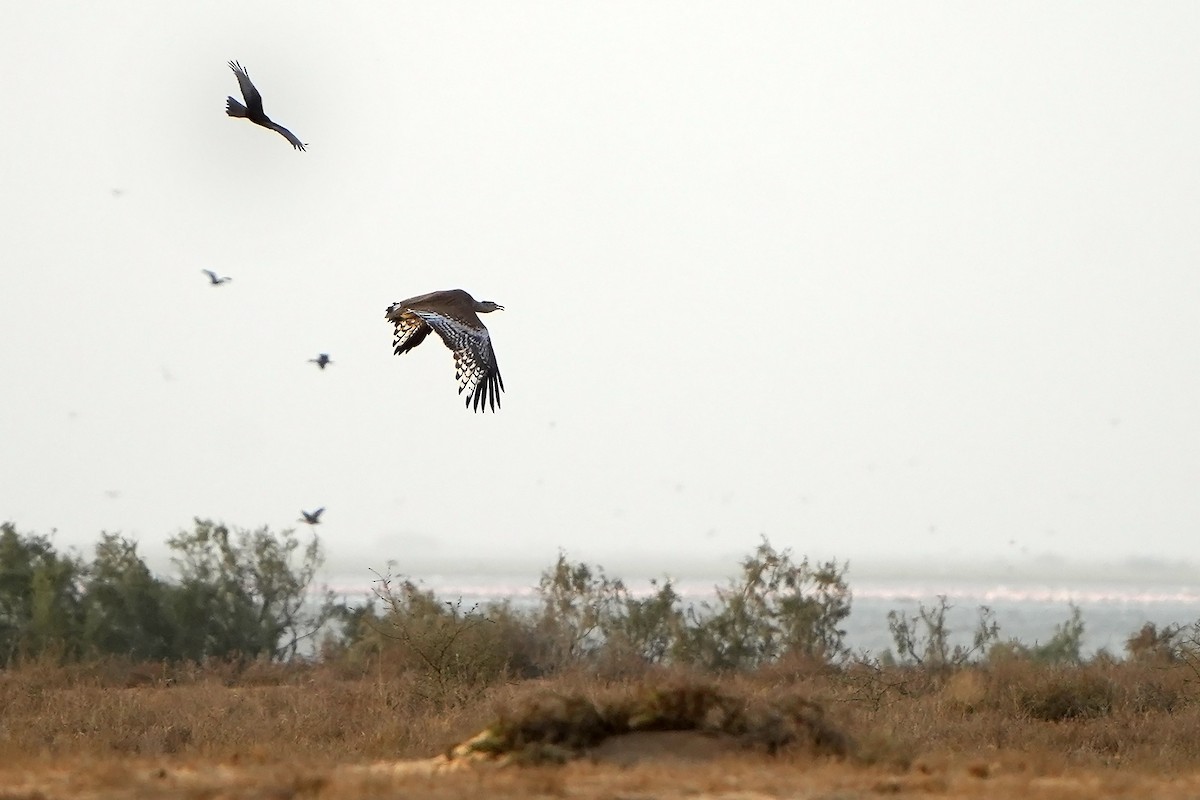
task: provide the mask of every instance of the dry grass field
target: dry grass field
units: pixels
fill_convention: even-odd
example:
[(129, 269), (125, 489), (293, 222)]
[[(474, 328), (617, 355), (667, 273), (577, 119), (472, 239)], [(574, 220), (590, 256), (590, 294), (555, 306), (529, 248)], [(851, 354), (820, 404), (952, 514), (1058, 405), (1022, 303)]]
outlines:
[(107, 663), (66, 667), (34, 664), (0, 672), (0, 798), (117, 797), (457, 797), (484, 792), (489, 797), (872, 797), (882, 795), (960, 797), (1200, 797), (1200, 705), (1194, 672), (1185, 666), (1121, 662), (1057, 668), (1018, 661), (937, 674), (919, 670), (782, 664), (750, 674), (718, 677), (656, 670), (614, 680), (579, 674), (473, 688), (464, 701), (434, 698), (406, 673), (349, 674), (330, 666), (226, 665), (172, 667)]

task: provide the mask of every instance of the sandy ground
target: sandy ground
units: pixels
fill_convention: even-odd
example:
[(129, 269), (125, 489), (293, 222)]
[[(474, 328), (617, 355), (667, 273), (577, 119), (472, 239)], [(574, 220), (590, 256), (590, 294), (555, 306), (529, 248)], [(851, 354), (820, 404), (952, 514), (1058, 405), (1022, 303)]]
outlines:
[(28, 764), (20, 768), (0, 765), (0, 800), (72, 798), (381, 798), (523, 798), (536, 797), (587, 798), (672, 798), (748, 800), (759, 798), (818, 798), (838, 800), (884, 796), (933, 796), (945, 798), (1008, 798), (1062, 800), (1077, 798), (1200, 798), (1200, 770), (1186, 775), (1155, 775), (1126, 770), (1086, 770), (1033, 764), (1026, 758), (998, 754), (992, 759), (921, 761), (905, 770), (863, 766), (844, 761), (785, 755), (778, 758), (744, 751), (729, 741), (693, 732), (631, 734), (608, 740), (583, 759), (561, 766), (522, 767), (446, 757), (412, 761), (317, 765), (280, 762), (263, 763), (183, 761), (167, 759), (80, 759), (65, 763)]

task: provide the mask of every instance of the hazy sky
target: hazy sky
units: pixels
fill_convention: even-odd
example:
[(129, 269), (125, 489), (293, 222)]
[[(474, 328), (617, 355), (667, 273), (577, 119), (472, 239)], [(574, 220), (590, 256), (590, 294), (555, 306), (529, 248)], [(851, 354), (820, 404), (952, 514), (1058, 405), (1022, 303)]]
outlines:
[[(106, 529), (136, 537), (151, 558), (196, 515), (243, 527), (293, 527), (302, 508), (328, 507), (321, 530), (335, 572), (362, 576), (394, 559), (402, 572), (549, 565), (557, 551), (648, 575), (701, 563), (729, 565), (766, 534), (776, 546), (868, 567), (891, 559), (1042, 563), (1048, 558), (1200, 560), (1200, 5), (1192, 3), (747, 3), (743, 2), (239, 3), (27, 3), (8, 6), (0, 39), (6, 122), (0, 129), (3, 377), (0, 381), (0, 519), (85, 549)], [(486, 317), (507, 389), (497, 415), (465, 411), (449, 353), (436, 339), (395, 358), (384, 311), (393, 300), (455, 287), (508, 307)], [(228, 59), (246, 66), (271, 116), (311, 145), (301, 154), (276, 134), (224, 115), (225, 95), (238, 93)], [(232, 284), (209, 287), (202, 268), (233, 276)], [(336, 363), (323, 372), (305, 360), (324, 350)]]

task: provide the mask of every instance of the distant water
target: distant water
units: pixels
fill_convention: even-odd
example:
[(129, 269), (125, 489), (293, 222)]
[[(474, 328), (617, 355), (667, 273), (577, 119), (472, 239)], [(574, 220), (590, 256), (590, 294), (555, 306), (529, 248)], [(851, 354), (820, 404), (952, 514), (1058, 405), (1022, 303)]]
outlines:
[(887, 613), (893, 609), (915, 617), (920, 603), (928, 608), (937, 604), (938, 595), (945, 595), (952, 608), (946, 613), (954, 643), (969, 644), (978, 625), (980, 605), (991, 609), (1002, 641), (1015, 639), (1025, 644), (1046, 643), (1054, 634), (1056, 628), (1071, 619), (1071, 603), (1079, 608), (1084, 627), (1082, 653), (1088, 657), (1103, 649), (1116, 656), (1125, 656), (1125, 641), (1149, 621), (1161, 628), (1173, 624), (1191, 624), (1200, 618), (1200, 590), (1179, 587), (1079, 586), (1075, 587), (971, 585), (933, 589), (927, 586), (869, 585), (853, 587), (854, 595), (851, 614), (846, 625), (848, 643), (855, 649), (864, 648), (877, 654), (894, 647), (887, 627)]
[[(915, 617), (921, 602), (928, 608), (936, 605), (939, 595), (945, 595), (951, 607), (946, 616), (953, 644), (969, 645), (978, 623), (980, 605), (991, 608), (1002, 641), (1014, 639), (1028, 645), (1047, 642), (1055, 633), (1055, 628), (1071, 619), (1071, 603), (1079, 608), (1084, 626), (1083, 653), (1089, 657), (1101, 649), (1122, 658), (1126, 640), (1149, 621), (1161, 628), (1173, 624), (1189, 625), (1200, 619), (1200, 588), (1193, 586), (1076, 584), (1067, 586), (973, 583), (945, 585), (911, 580), (850, 582), (853, 597), (850, 616), (843, 622), (847, 645), (855, 652), (866, 650), (877, 656), (893, 648), (886, 617), (893, 610)], [(525, 585), (518, 579), (489, 576), (431, 575), (417, 582), (446, 602), (461, 599), (465, 607), (506, 598), (519, 607), (533, 607), (538, 597), (532, 581)], [(716, 599), (712, 587), (726, 584), (724, 579), (678, 581), (674, 586), (686, 603)], [(359, 602), (372, 588), (367, 581), (359, 591), (349, 591), (347, 582), (340, 582), (341, 593), (351, 602)], [(649, 586), (629, 583), (634, 595), (648, 594)]]

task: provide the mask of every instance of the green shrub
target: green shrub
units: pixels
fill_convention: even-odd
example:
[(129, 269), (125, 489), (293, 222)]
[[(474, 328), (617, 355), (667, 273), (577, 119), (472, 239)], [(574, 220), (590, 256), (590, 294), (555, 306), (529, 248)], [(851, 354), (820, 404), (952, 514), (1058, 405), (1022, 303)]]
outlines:
[(1085, 628), (1080, 609), (1071, 602), (1071, 615), (1069, 619), (1055, 626), (1055, 632), (1047, 642), (1028, 645), (1018, 641), (994, 642), (988, 652), (988, 661), (999, 662), (1007, 660), (1025, 660), (1048, 665), (1070, 664), (1078, 665), (1083, 663), (1082, 650), (1082, 639)]
[(778, 553), (765, 538), (753, 554), (741, 561), (741, 576), (724, 588), (716, 587), (716, 602), (702, 602), (686, 610), (685, 623), (671, 653), (672, 661), (718, 671), (754, 668), (791, 654), (827, 661), (844, 656), (848, 651), (844, 644), (845, 631), (838, 626), (849, 615), (852, 595), (844, 577), (847, 566), (831, 561), (812, 566), (806, 557), (794, 563), (788, 549)]

